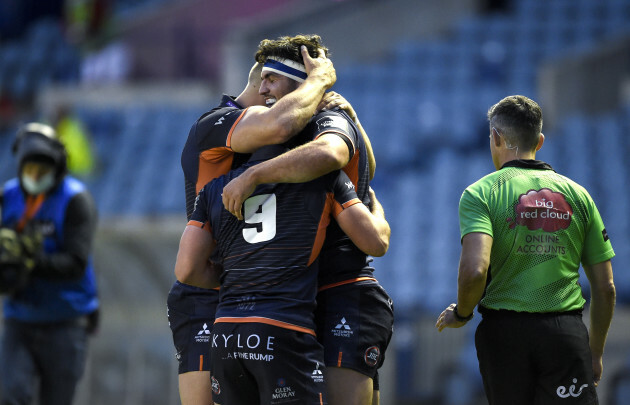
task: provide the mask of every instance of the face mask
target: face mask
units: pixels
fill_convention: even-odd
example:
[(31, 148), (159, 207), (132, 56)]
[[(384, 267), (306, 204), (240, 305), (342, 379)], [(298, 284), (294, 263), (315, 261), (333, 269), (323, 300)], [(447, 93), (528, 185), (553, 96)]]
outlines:
[(24, 174), (21, 177), (22, 185), (27, 192), (32, 195), (37, 195), (44, 192), (48, 191), (54, 184), (54, 180), (55, 180), (53, 172), (50, 172), (43, 176), (37, 181), (31, 177)]

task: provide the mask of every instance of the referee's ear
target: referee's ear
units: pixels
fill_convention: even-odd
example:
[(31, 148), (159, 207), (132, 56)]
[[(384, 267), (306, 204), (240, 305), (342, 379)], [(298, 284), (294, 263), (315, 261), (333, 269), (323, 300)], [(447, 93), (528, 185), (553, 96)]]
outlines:
[(540, 133), (539, 138), (538, 144), (537, 145), (535, 151), (539, 151), (542, 147), (544, 142), (545, 137), (543, 133)]

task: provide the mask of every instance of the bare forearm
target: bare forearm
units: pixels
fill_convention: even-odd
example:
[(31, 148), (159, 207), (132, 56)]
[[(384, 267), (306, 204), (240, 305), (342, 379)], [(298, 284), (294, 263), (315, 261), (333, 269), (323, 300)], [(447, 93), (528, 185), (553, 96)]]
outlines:
[(349, 151), (345, 141), (338, 136), (323, 134), (316, 140), (308, 143), (272, 159), (258, 164), (249, 168), (239, 176), (228, 183), (223, 190), (222, 199), (225, 209), (242, 221), (242, 204), (254, 191), (256, 186), (261, 184), (282, 183), (298, 183), (307, 182), (345, 166), (349, 160)]
[(603, 292), (597, 292), (593, 291), (590, 308), (590, 328), (589, 335), (591, 351), (594, 355), (600, 356), (603, 354), (608, 332), (612, 319), (614, 311), (616, 296), (614, 286), (607, 291)]
[(490, 235), (483, 233), (468, 233), (462, 239), (462, 249), (459, 266), (458, 275), (458, 313), (464, 317), (470, 315), (483, 296), (486, 284), (488, 270), (490, 263), (490, 254), (493, 240)]
[(377, 227), (377, 231), (381, 238), (389, 244), (391, 234), (391, 230), (389, 225), (385, 218), (384, 210), (382, 206), (378, 200), (373, 190), (369, 187), (370, 205), (370, 209), (371, 213), (374, 217), (378, 219)]
[(314, 114), (319, 103), (323, 95), (327, 88), (328, 82), (322, 77), (316, 76), (308, 78), (294, 91), (281, 98), (273, 107), (275, 115), (274, 119), (280, 127), (285, 128), (286, 132), (293, 135), (300, 131)]
[(356, 114), (354, 120), (362, 136), (366, 146), (367, 155), (368, 159), (369, 171), (369, 177), (371, 181), (374, 177), (375, 173), (375, 169), (376, 163), (374, 154), (370, 140), (362, 126)]
[(464, 276), (460, 275), (458, 279), (458, 298), (457, 302), (458, 308), (458, 313), (462, 316), (467, 316), (472, 313), (473, 313), (474, 309), (481, 299), (485, 288), (486, 280), (485, 274), (477, 273), (471, 276)]
[(583, 264), (584, 271), (589, 280), (591, 288), (590, 321), (590, 332), (589, 337), (590, 345), (593, 356), (601, 359), (606, 341), (607, 335), (613, 315), (616, 298), (616, 291), (613, 279), (612, 266), (610, 260), (592, 265)]
[(298, 183), (307, 182), (338, 169), (342, 168), (344, 163), (339, 161), (330, 151), (326, 144), (323, 143), (311, 142), (288, 152), (271, 160), (259, 164), (252, 167), (245, 172), (250, 178), (253, 184), (257, 185), (271, 183)]

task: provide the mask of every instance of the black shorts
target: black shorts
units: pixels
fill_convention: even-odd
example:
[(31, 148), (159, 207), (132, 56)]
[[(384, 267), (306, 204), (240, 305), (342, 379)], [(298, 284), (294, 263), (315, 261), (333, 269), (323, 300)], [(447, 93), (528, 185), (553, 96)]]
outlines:
[(326, 404), (323, 357), (323, 349), (314, 336), (309, 334), (261, 323), (219, 323), (214, 324), (211, 345), (211, 376), (214, 402), (222, 404), (259, 404), (263, 405), (280, 404)]
[(172, 332), (174, 345), (176, 350), (176, 357), (179, 363), (178, 373), (180, 374), (192, 371), (209, 371), (209, 362), (211, 328), (215, 319), (216, 308), (218, 304), (219, 296), (218, 290), (211, 290), (192, 286), (176, 281), (169, 292), (167, 301), (168, 321)]
[[(326, 367), (342, 367), (354, 370), (375, 379), (379, 367), (383, 364), (385, 353), (392, 335), (394, 319), (393, 306), (391, 299), (386, 292), (377, 282), (369, 281), (347, 284), (323, 290), (318, 293), (315, 317), (317, 325), (317, 338), (324, 347)], [(375, 385), (375, 390), (379, 389), (377, 379)]]
[(580, 313), (554, 314), (528, 314), (509, 311), (492, 311), (484, 310), (482, 319), (476, 331), (475, 342), (484, 388), (490, 404), (534, 405), (541, 404), (598, 404), (593, 378), (593, 373), (588, 333)]

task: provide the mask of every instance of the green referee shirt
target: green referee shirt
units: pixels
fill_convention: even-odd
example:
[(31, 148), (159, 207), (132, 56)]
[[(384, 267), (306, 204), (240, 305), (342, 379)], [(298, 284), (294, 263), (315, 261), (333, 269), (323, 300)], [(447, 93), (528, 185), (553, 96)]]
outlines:
[(492, 309), (502, 309), (525, 312), (559, 312), (581, 309), (585, 303), (578, 280), (580, 262), (589, 265), (600, 263), (615, 256), (599, 212), (588, 192), (581, 185), (555, 172), (547, 163), (531, 160), (516, 160), (507, 163), (499, 170), (482, 178), (467, 188), (460, 199), (459, 212), (461, 236), (474, 232), (486, 233), (493, 238), (487, 288), (479, 305)]

